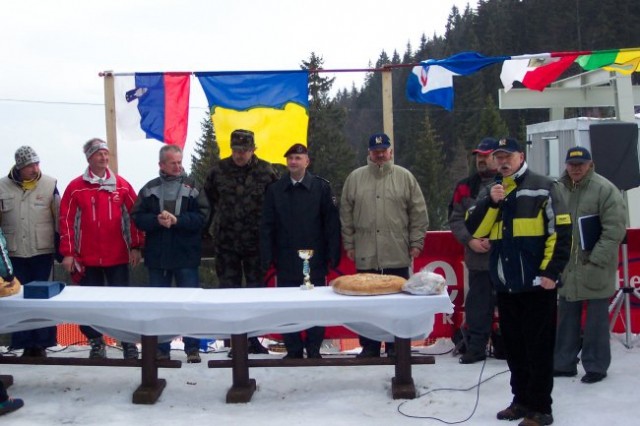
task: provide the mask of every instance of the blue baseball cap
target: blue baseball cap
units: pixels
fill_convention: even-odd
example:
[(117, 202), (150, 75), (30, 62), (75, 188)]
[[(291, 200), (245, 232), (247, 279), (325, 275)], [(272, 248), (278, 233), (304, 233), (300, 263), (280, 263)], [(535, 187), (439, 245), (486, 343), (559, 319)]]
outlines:
[(390, 139), (387, 135), (382, 133), (372, 135), (369, 139), (369, 150), (386, 149), (391, 147)]
[(496, 144), (493, 152), (494, 154), (501, 151), (512, 153), (518, 152), (522, 152), (519, 144), (517, 140), (513, 138), (501, 138)]
[(496, 146), (498, 141), (494, 138), (490, 137), (486, 137), (481, 140), (476, 149), (472, 150), (472, 154), (476, 154), (487, 155), (493, 152)]
[(586, 148), (582, 147), (572, 147), (567, 152), (565, 163), (575, 164), (579, 164), (587, 162), (592, 160), (592, 157), (590, 153)]

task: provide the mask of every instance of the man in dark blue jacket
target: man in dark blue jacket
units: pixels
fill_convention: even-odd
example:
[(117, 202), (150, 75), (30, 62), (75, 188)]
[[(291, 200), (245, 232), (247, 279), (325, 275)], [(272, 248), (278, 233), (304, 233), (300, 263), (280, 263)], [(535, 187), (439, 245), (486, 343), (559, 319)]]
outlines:
[(548, 178), (534, 173), (529, 170), (520, 146), (515, 139), (508, 138), (499, 140), (493, 152), (501, 177), (489, 190), (479, 195), (476, 206), (470, 209), (466, 224), (473, 238), (489, 237), (491, 242), (490, 261), (491, 278), (496, 288), (500, 323), (511, 377), (512, 403), (497, 414), (497, 419), (512, 420), (526, 417), (519, 425), (528, 426), (549, 425), (553, 423), (552, 411), (553, 361), (557, 307), (557, 282), (569, 258), (571, 243), (571, 219), (556, 183)]
[[(200, 287), (198, 269), (201, 257), (201, 235), (209, 210), (208, 203), (203, 192), (197, 190), (193, 180), (186, 175), (182, 167), (182, 150), (174, 145), (164, 145), (160, 151), (160, 176), (147, 183), (141, 190), (132, 212), (133, 219), (139, 229), (146, 232), (146, 239), (144, 253), (144, 261), (149, 273), (149, 282), (152, 287), (170, 287), (174, 278), (177, 287)], [(201, 362), (199, 354), (199, 339), (184, 337), (184, 343), (188, 362), (195, 363)], [(158, 359), (169, 359), (170, 342), (159, 344)]]
[[(313, 285), (325, 285), (328, 268), (337, 266), (340, 260), (340, 223), (338, 211), (333, 198), (329, 182), (306, 171), (309, 161), (307, 148), (301, 144), (294, 144), (286, 153), (288, 173), (279, 180), (268, 187), (263, 207), (260, 236), (260, 247), (262, 263), (265, 268), (273, 263), (277, 272), (277, 282), (279, 287), (299, 287), (303, 282), (303, 262), (297, 251), (309, 249), (314, 251), (310, 261), (310, 280)], [(302, 358), (305, 347), (309, 358), (320, 358), (320, 348), (324, 335), (324, 327), (314, 327), (306, 331), (307, 338), (304, 344), (300, 332), (284, 334), (283, 338), (288, 353), (286, 358)]]

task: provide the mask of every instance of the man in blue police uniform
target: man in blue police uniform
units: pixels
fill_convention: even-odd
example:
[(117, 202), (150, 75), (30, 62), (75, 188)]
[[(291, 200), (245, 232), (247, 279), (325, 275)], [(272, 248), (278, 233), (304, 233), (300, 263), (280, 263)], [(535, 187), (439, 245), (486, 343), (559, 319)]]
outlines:
[[(310, 282), (315, 285), (325, 285), (328, 268), (337, 266), (340, 260), (340, 224), (338, 211), (333, 198), (329, 182), (306, 171), (310, 162), (307, 149), (303, 144), (293, 144), (286, 153), (288, 173), (268, 187), (263, 207), (260, 235), (260, 250), (263, 267), (267, 268), (273, 263), (277, 273), (277, 286), (282, 287), (299, 287), (303, 282), (303, 261), (298, 254), (298, 250), (309, 249), (314, 251), (310, 261)], [(283, 339), (288, 352), (286, 358), (302, 358), (305, 349), (309, 358), (321, 358), (320, 349), (324, 335), (324, 327), (312, 327), (306, 331), (306, 341), (303, 342), (300, 332), (283, 334)]]

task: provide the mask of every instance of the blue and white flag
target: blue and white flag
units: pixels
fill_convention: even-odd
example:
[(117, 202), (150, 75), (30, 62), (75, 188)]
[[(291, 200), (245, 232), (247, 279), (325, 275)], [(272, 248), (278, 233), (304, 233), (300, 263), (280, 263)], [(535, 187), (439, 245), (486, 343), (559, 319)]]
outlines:
[(448, 110), (453, 110), (453, 76), (466, 76), (472, 74), (489, 65), (502, 62), (510, 58), (509, 56), (487, 57), (476, 52), (462, 52), (448, 58), (437, 60), (431, 59), (421, 62), (419, 66), (414, 67), (407, 82), (407, 99), (420, 103), (431, 103), (439, 105)]
[(420, 65), (413, 68), (407, 82), (406, 92), (409, 100), (420, 103), (430, 103), (439, 105), (448, 110), (452, 110), (454, 93), (453, 88), (453, 76), (457, 74), (442, 67), (437, 65)]

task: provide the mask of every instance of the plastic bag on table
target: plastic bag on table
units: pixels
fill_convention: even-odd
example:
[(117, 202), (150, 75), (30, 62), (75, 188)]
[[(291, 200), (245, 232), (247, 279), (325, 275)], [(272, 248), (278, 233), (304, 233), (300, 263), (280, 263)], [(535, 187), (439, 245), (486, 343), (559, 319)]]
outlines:
[(446, 288), (446, 282), (443, 276), (427, 270), (424, 267), (423, 269), (411, 276), (403, 286), (403, 291), (413, 294), (420, 295), (427, 295), (442, 294)]

